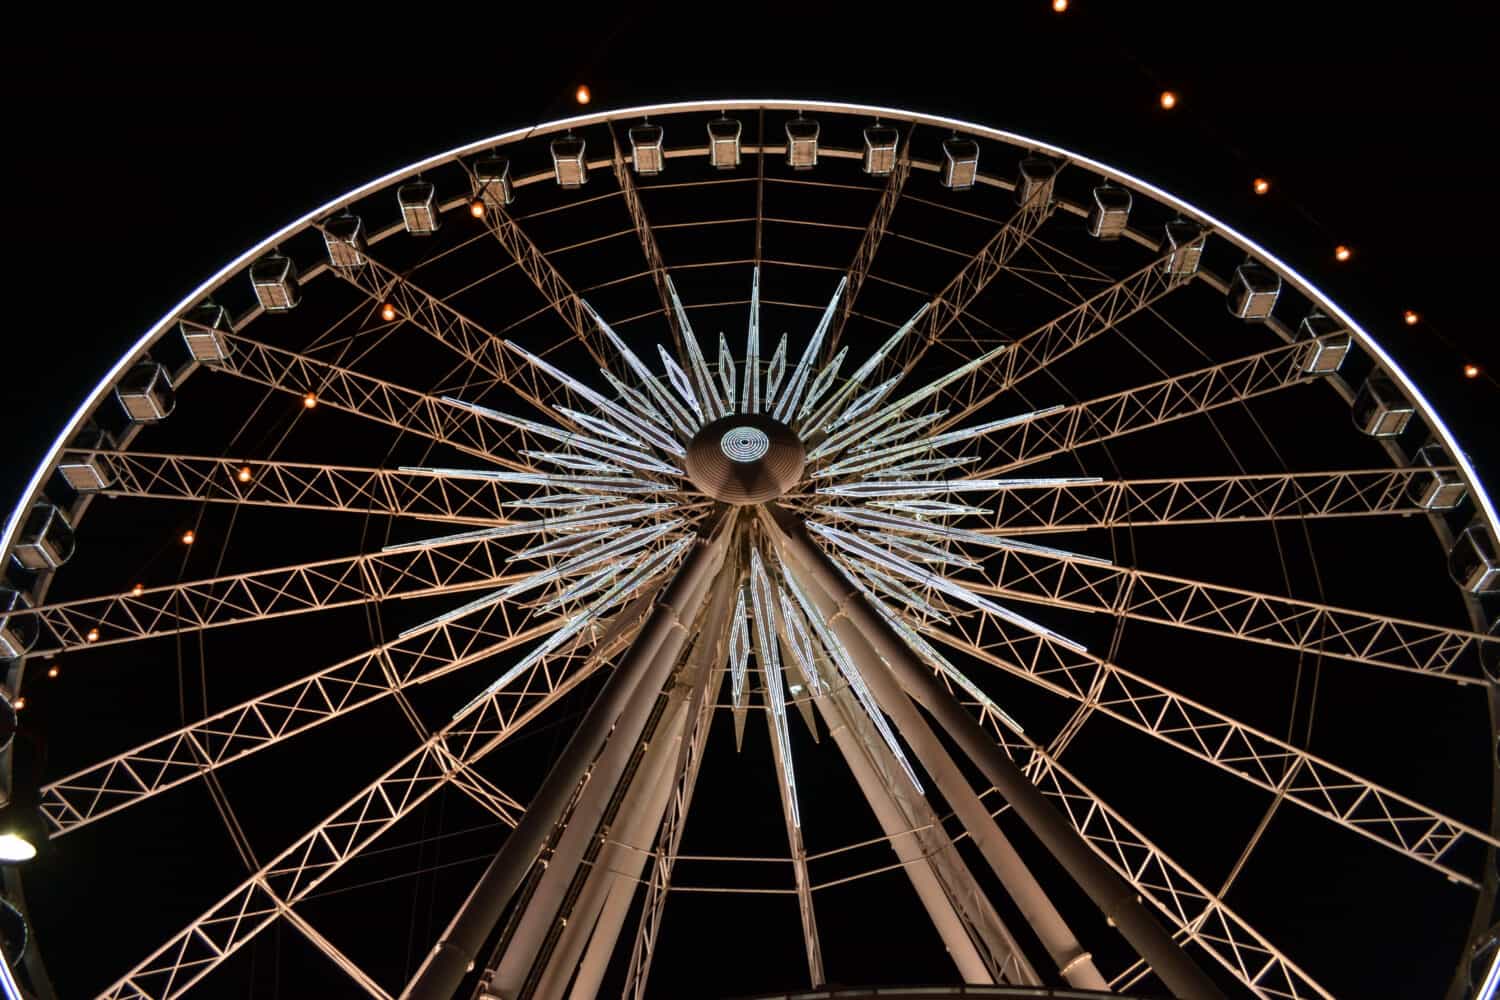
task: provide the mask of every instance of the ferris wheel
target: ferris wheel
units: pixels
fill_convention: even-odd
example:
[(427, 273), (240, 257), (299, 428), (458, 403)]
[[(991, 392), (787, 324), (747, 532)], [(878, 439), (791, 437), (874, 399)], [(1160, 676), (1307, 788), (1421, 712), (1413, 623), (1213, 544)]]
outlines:
[(45, 716), (47, 753), (34, 808), (50, 842), (34, 862), (3, 868), (14, 995), (151, 998), (242, 993), (380, 997), (855, 996), (881, 982), (957, 984), (986, 997), (1051, 987), (1134, 995), (1356, 996), (1386, 947), (1445, 956), (1423, 988), (1465, 997), (1493, 987), (1496, 820), (1496, 507), (1441, 418), (1375, 338), (1269, 251), (1168, 193), (1078, 153), (966, 121), (845, 103), (756, 100), (672, 104), (592, 114), (490, 137), (378, 178), (289, 225), (220, 270), (129, 349), (62, 431), (7, 525), (0, 625), (6, 725)]

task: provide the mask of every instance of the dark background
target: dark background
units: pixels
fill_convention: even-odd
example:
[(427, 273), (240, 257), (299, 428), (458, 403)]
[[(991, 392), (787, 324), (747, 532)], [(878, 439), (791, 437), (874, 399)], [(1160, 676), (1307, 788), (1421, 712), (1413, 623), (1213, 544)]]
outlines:
[[(1349, 309), (1418, 379), (1478, 461), (1495, 468), (1492, 426), (1500, 357), (1493, 331), (1495, 160), (1485, 155), (1494, 127), (1496, 31), (1480, 5), (1105, 3), (1078, 0), (1061, 16), (1044, 0), (880, 13), (868, 5), (761, 3), (741, 9), (640, 3), (549, 17), (493, 12), (472, 19), (404, 14), (402, 26), (340, 23), (321, 30), (287, 18), (281, 30), (102, 29), (54, 22), (9, 34), (4, 55), (8, 145), (5, 216), (11, 228), (8, 365), (26, 374), (5, 386), (14, 424), (0, 439), (1, 495), (14, 498), (67, 414), (139, 333), (230, 257), (327, 199), (409, 161), (484, 135), (573, 113), (575, 84), (590, 83), (596, 108), (711, 96), (807, 96), (896, 106), (967, 118), (1059, 143), (1133, 172), (1219, 215), (1282, 255)], [(1352, 262), (1335, 266), (1331, 251), (1340, 242), (1355, 248)], [(1182, 97), (1171, 114), (1156, 105), (1164, 87)], [(1475, 359), (1487, 377), (1466, 383), (1459, 369)], [(1256, 175), (1274, 182), (1267, 199), (1249, 192)], [(1424, 316), (1415, 329), (1399, 322), (1408, 307)]]
[[(64, 421), (121, 352), (187, 292), (250, 244), (340, 192), (420, 157), (490, 133), (574, 113), (573, 87), (588, 82), (597, 108), (703, 97), (799, 96), (890, 105), (966, 118), (1058, 143), (1140, 175), (1242, 228), (1325, 288), (1394, 353), (1449, 421), (1483, 472), (1500, 469), (1494, 426), (1500, 363), (1491, 308), (1494, 169), (1495, 30), (1464, 7), (1384, 9), (1357, 3), (1247, 5), (1075, 2), (1059, 17), (1045, 0), (878, 11), (874, 5), (759, 4), (742, 7), (636, 5), (523, 19), (498, 6), (462, 18), (422, 10), (317, 28), (276, 7), (276, 24), (233, 31), (41, 22), (10, 32), (3, 54), (9, 155), (4, 158), (9, 265), (5, 375), (7, 432), (0, 435), (0, 491), (8, 508)], [(1412, 982), (1444, 976), (1452, 955), (1406, 956)], [(793, 968), (800, 962), (795, 933), (776, 953)], [(1257, 199), (1249, 188), (1256, 175), (1272, 180), (1272, 195)], [(1331, 251), (1340, 242), (1354, 247), (1354, 260), (1338, 266)], [(1156, 104), (1164, 87), (1182, 98), (1170, 114)], [(1460, 367), (1476, 361), (1487, 375), (1465, 381)], [(1416, 328), (1400, 323), (1407, 307), (1424, 316)], [(134, 825), (120, 836), (150, 836)]]

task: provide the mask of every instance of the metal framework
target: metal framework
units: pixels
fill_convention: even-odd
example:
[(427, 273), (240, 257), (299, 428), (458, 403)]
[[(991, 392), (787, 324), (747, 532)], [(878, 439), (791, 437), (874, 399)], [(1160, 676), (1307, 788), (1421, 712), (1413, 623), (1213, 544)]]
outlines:
[[(418, 225), (440, 251), (402, 267), (402, 225), (363, 236), (357, 251), (305, 270), (302, 297), (347, 285), (387, 325), (285, 326), (261, 340), (250, 328), (294, 298), (284, 286), (226, 326), (204, 325), (196, 292), (106, 382), (176, 327), (194, 358), (172, 377), (185, 414), (206, 413), (201, 383), (261, 391), (269, 413), (296, 397), (274, 435), (235, 428), (221, 455), (174, 445), (172, 415), (136, 449), (137, 422), (111, 440), (76, 433), (87, 415), (106, 423), (102, 389), (52, 451), (24, 509), (49, 485), (87, 546), (99, 496), (230, 505), (252, 546), (271, 519), (334, 511), (387, 518), (388, 541), (341, 558), (297, 562), (295, 540), (267, 547), (259, 569), (119, 590), (119, 580), (49, 598), (60, 541), (6, 528), (19, 599), (0, 606), (0, 641), (29, 644), (10, 664), (5, 697), (17, 697), (28, 661), (76, 652), (79, 673), (150, 640), (341, 608), (423, 608), (322, 663), (295, 663), (256, 693), (157, 733), (133, 732), (70, 773), (45, 777), (38, 805), (61, 851), (84, 838), (63, 837), (201, 781), (220, 795), (219, 773), (389, 699), (412, 730), (361, 755), (394, 763), (160, 943), (99, 995), (160, 1000), (185, 995), (280, 920), (373, 998), (581, 999), (611, 988), (638, 1000), (657, 982), (672, 900), (690, 892), (779, 894), (795, 909), (809, 986), (843, 975), (824, 953), (830, 889), (860, 879), (905, 879), (962, 981), (1218, 996), (1201, 959), (1254, 997), (1333, 997), (1328, 960), (1304, 951), (1302, 965), (1230, 904), (1235, 882), (1285, 805), (1486, 904), (1495, 894), (1495, 825), (1353, 766), (1359, 747), (1308, 743), (1317, 695), (1289, 691), (1291, 725), (1243, 718), (1235, 697), (1181, 692), (1152, 663), (1185, 632), (1216, 637), (1235, 657), (1196, 664), (1209, 691), (1231, 665), (1309, 662), (1321, 685), (1387, 668), (1390, 685), (1431, 685), (1449, 705), (1491, 704), (1500, 646), (1479, 593), (1449, 602), (1468, 624), (1401, 617), (1236, 585), (1232, 559), (1213, 580), (1158, 572), (1113, 542), (1138, 528), (1176, 526), (1201, 538), (1261, 524), (1283, 558), (1284, 528), (1340, 517), (1375, 532), (1420, 517), (1446, 542), (1469, 523), (1494, 533), (1494, 508), (1450, 434), (1397, 367), (1349, 318), (1258, 246), (1156, 189), (1071, 153), (959, 122), (963, 131), (1058, 165), (1042, 185), (987, 167), (969, 194), (936, 190), (913, 131), (945, 135), (956, 123), (880, 110), (904, 129), (888, 176), (862, 179), (801, 113), (871, 116), (876, 110), (777, 101), (647, 108), (654, 120), (711, 110), (710, 145), (673, 148), (664, 176), (639, 176), (615, 129), (641, 109), (540, 126), (445, 154), (323, 207), (225, 271), (236, 279), (264, 249), (306, 234), (333, 248), (347, 220), (412, 176), (459, 177), (481, 210), (458, 240)], [(1096, 386), (1110, 373), (1092, 359), (1137, 342), (1123, 327), (1174, 331), (1157, 309), (1185, 287), (1227, 288), (1208, 267), (1183, 268), (1151, 232), (1096, 244), (1077, 234), (1083, 178), (1120, 183), (1200, 225), (1205, 263), (1226, 247), (1267, 263), (1306, 307), (1336, 318), (1366, 359), (1397, 381), (1437, 450), (1412, 459), (1397, 438), (1382, 441), (1391, 465), (1329, 457), (1313, 471), (1248, 471), (1225, 439), (1233, 473), (1136, 477), (1116, 471), (1112, 442), (1269, 395), (1294, 406), (1305, 383), (1356, 395), (1335, 366), (1308, 363), (1347, 334), (1292, 331), (1280, 302), (1248, 354), (1075, 402), (1050, 402), (1081, 369)], [(443, 901), (451, 918), (407, 982), (397, 982), (308, 904), (382, 836), (448, 786), (509, 831), (467, 899)], [(1102, 726), (1196, 763), (1207, 791), (1269, 804), (1254, 831), (1212, 830), (1240, 851), (1231, 872), (1191, 872), (1145, 832), (1160, 817), (1127, 817), (1077, 775), (1103, 767), (1079, 735)], [(714, 733), (733, 726), (737, 751), (761, 754), (773, 777), (781, 838), (763, 855), (683, 853), (684, 836)], [(875, 819), (869, 836), (810, 853), (803, 827), (816, 821), (798, 774), (807, 753), (836, 753)], [(674, 221), (668, 193), (745, 180), (702, 171), (749, 109), (760, 134), (733, 154), (755, 156), (756, 214)], [(529, 803), (503, 792), (490, 756), (569, 697), (587, 706)], [(372, 467), (304, 459), (339, 443), (315, 430), (321, 406), (358, 416), (354, 432), (426, 446), (425, 464)], [(450, 256), (468, 292), (507, 272), (522, 275), (546, 303), (540, 312), (472, 318), (434, 289)], [(616, 195), (645, 258), (606, 267), (608, 235), (545, 251), (529, 230), (600, 207), (617, 223)], [(922, 187), (924, 206), (998, 227), (953, 271), (943, 232), (902, 232), (896, 205)], [(868, 217), (791, 219), (764, 213), (767, 183), (857, 190)], [(505, 180), (518, 199), (496, 198), (468, 156), (563, 135), (551, 171)], [(604, 139), (614, 181), (603, 195), (551, 194), (576, 129)], [(784, 225), (860, 234), (851, 259), (764, 259), (762, 233)], [(1052, 317), (1011, 340), (983, 294), (1002, 278), (1009, 288), (1040, 291)], [(668, 232), (753, 224), (754, 248), (677, 248)], [(724, 316), (724, 295), (708, 282), (744, 281), (745, 331), (694, 331), (698, 316)], [(889, 238), (934, 249), (925, 280), (880, 271)], [(648, 285), (660, 308), (634, 317), (604, 314), (614, 289)], [(921, 297), (905, 316), (858, 313), (877, 284)], [(755, 862), (785, 874), (784, 884), (691, 874)], [(1064, 707), (1065, 724), (1027, 728), (1020, 717), (1034, 697)], [(432, 349), (448, 375), (405, 378), (403, 359)], [(779, 286), (789, 273), (827, 284), (820, 301), (798, 301)], [(1033, 841), (1051, 851), (1068, 890), (1034, 872)], [(844, 336), (848, 321), (865, 318), (890, 331), (867, 343)], [(1108, 650), (1087, 649), (1082, 621), (1114, 626)], [(1084, 951), (1108, 925), (1128, 958)], [(470, 201), (427, 202), (453, 231)], [(1233, 320), (1220, 310), (1186, 341), (1196, 347)], [(34, 948), (26, 972), (39, 999), (50, 991)], [(1064, 476), (1039, 463), (1065, 456), (1082, 471)], [(992, 899), (977, 856), (1010, 900)], [(629, 950), (622, 983), (609, 980), (619, 951)], [(784, 146), (767, 142), (792, 110)]]

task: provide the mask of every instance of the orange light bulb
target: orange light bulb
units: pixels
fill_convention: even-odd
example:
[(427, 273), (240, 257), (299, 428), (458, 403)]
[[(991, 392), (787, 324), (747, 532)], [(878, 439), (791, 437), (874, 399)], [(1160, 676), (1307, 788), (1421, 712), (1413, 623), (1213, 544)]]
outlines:
[(393, 304), (386, 303), (381, 306), (380, 314), (383, 320), (387, 322), (391, 322), (395, 320), (397, 316), (397, 311)]
[(591, 100), (591, 93), (590, 88), (586, 85), (580, 85), (575, 92), (575, 99), (579, 105), (587, 105)]
[(485, 214), (485, 206), (482, 200), (476, 199), (470, 202), (469, 209), (471, 216), (477, 219), (482, 218)]
[(1472, 363), (1464, 364), (1463, 373), (1466, 378), (1473, 379), (1478, 377), (1480, 373), (1480, 368), (1476, 365)]
[(308, 391), (303, 398), (303, 404), (306, 409), (310, 409), (315, 408), (318, 404), (318, 398), (314, 392)]
[(136, 583), (131, 590), (131, 595), (138, 598), (143, 595), (145, 587), (140, 583)]
[(253, 477), (252, 469), (247, 465), (240, 468), (236, 475), (237, 480), (242, 483), (247, 483), (251, 481)]
[(55, 664), (48, 666), (47, 675), (50, 678), (57, 678), (60, 673), (59, 667)]
[(1412, 310), (1406, 310), (1403, 315), (1404, 323), (1409, 326), (1415, 326), (1420, 320), (1420, 315), (1416, 312)]
[(1255, 178), (1253, 182), (1253, 190), (1256, 195), (1265, 195), (1269, 193), (1271, 186), (1269, 181), (1264, 178)]
[(19, 696), (13, 702), (13, 707), (18, 711), (24, 709), (26, 706), (26, 698), (23, 696)]
[(1352, 249), (1346, 245), (1339, 245), (1335, 248), (1334, 255), (1337, 262), (1347, 262), (1352, 256)]
[(92, 627), (87, 632), (85, 636), (86, 641), (90, 643), (99, 641), (100, 635), (100, 630), (96, 627)]
[(185, 545), (190, 545), (194, 543), (195, 539), (195, 532), (190, 529), (182, 533), (181, 542)]
[(1174, 91), (1163, 91), (1160, 96), (1160, 105), (1163, 109), (1170, 110), (1174, 108), (1178, 102), (1178, 98)]
[(1069, 4), (1069, 0), (1053, 0), (1052, 5), (1053, 10), (1058, 13), (1064, 13), (1068, 8)]

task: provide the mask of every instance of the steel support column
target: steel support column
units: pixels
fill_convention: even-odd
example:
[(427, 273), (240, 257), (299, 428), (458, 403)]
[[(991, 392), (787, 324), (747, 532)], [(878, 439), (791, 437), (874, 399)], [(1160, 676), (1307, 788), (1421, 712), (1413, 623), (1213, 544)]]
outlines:
[(901, 736), (922, 761), (930, 777), (1042, 943), (1069, 985), (1082, 989), (1107, 990), (1109, 986), (1054, 905), (925, 720), (913, 704), (886, 680), (876, 652), (864, 634), (854, 627), (847, 616), (837, 615), (832, 598), (820, 587), (810, 587), (809, 596), (825, 614), (832, 629), (857, 663), (873, 665), (864, 674)]
[[(940, 856), (953, 853), (942, 828), (920, 830), (932, 818), (930, 807), (923, 816), (901, 808), (896, 790), (907, 779), (884, 746), (845, 687), (837, 692), (819, 696), (814, 700), (835, 744), (840, 751), (965, 984), (990, 984), (1001, 981), (999, 970), (1009, 948), (1030, 976), (1019, 977), (1021, 982), (1039, 983), (1007, 932), (1001, 940), (985, 940), (994, 962), (982, 955), (957, 904), (937, 872), (935, 862)], [(856, 726), (869, 732), (856, 732)]]
[[(589, 773), (588, 781), (548, 858), (547, 867), (503, 944), (504, 951), (491, 966), (488, 991), (506, 998), (556, 996), (565, 988), (613, 879), (611, 870), (621, 859), (618, 845), (603, 844), (590, 861), (587, 852), (605, 828), (629, 836), (637, 823), (649, 826), (642, 838), (649, 844), (664, 812), (672, 785), (664, 773), (677, 756), (670, 751), (680, 742), (685, 707), (694, 689), (693, 681), (704, 672), (701, 664), (694, 660), (694, 676), (650, 690), (638, 687), (636, 699), (653, 703), (663, 694), (667, 702), (652, 731), (646, 732), (646, 717), (637, 728), (627, 728), (623, 714)], [(721, 572), (711, 586), (713, 598), (704, 627), (710, 629), (715, 618), (721, 623), (733, 606), (733, 576)], [(559, 919), (567, 923), (567, 941), (548, 942)], [(528, 992), (533, 970), (540, 976), (552, 970), (551, 991), (539, 982)], [(628, 767), (638, 752), (641, 760), (633, 770)], [(576, 895), (570, 890), (581, 879), (583, 883)], [(618, 802), (613, 817), (608, 814), (612, 804)]]
[[(1186, 954), (1177, 942), (1151, 917), (1132, 888), (1099, 857), (973, 719), (916, 658), (882, 618), (809, 537), (802, 524), (781, 508), (771, 507), (776, 540), (794, 563), (833, 598), (840, 614), (869, 639), (899, 685), (926, 708), (1008, 802), (1020, 818), (1151, 967), (1174, 995), (1192, 1000), (1222, 998), (1223, 994)], [(893, 702), (893, 686), (878, 668), (868, 679), (879, 703)]]
[[(711, 540), (700, 537), (676, 575), (657, 602), (628, 655), (605, 684), (527, 810), (402, 995), (413, 1000), (450, 1000), (560, 819), (613, 726), (639, 727), (649, 712), (688, 635), (689, 628), (706, 595), (706, 585), (723, 561), (729, 534), (721, 520)], [(650, 692), (650, 697), (636, 697), (637, 691)]]

